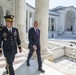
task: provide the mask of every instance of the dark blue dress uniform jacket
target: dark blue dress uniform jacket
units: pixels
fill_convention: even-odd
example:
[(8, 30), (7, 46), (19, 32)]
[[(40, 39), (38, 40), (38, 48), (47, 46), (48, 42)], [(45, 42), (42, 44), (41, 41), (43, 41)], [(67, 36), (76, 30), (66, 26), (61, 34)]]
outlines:
[[(20, 49), (21, 47), (20, 46), (21, 44), (19, 36), (18, 29), (13, 27), (12, 28), (12, 33), (8, 31), (7, 27), (4, 28), (3, 27), (1, 31), (0, 29), (0, 49), (1, 49), (1, 45), (3, 41), (3, 46), (2, 44), (3, 48), (2, 46), (4, 54), (5, 57), (9, 55), (10, 54), (11, 54), (15, 55), (17, 52), (17, 45), (18, 45)], [(1, 50), (0, 51), (1, 53)]]

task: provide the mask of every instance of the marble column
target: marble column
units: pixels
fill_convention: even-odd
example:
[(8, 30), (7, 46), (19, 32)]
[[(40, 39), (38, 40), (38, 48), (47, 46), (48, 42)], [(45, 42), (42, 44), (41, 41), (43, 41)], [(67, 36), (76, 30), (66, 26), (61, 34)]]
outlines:
[(76, 17), (74, 21), (73, 23), (74, 23), (73, 27), (73, 31), (76, 35)]
[(23, 45), (27, 44), (26, 43), (26, 0), (17, 0), (17, 26), (19, 31), (22, 44)]
[(49, 11), (49, 0), (35, 0), (35, 21), (38, 21), (39, 25), (39, 28), (41, 32), (40, 38), (41, 48), (41, 53), (43, 58), (45, 58), (49, 56), (50, 60), (51, 59), (49, 55), (50, 55), (47, 48), (48, 48), (48, 25)]
[(28, 31), (30, 27), (30, 12), (28, 10), (27, 15), (27, 21)]
[(50, 18), (50, 32), (51, 30), (51, 16)]
[(32, 14), (33, 22), (34, 24), (34, 11)]
[(13, 26), (16, 27), (17, 27), (16, 24), (17, 26), (16, 21), (16, 13), (15, 15), (16, 11), (16, 0), (12, 0), (12, 15), (14, 15), (14, 19)]
[(41, 30), (41, 38), (40, 36), (41, 44), (41, 50), (42, 54), (46, 53), (47, 52), (47, 48), (48, 38), (48, 24), (49, 10), (49, 0), (35, 0), (35, 20), (38, 21), (39, 25), (39, 29)]

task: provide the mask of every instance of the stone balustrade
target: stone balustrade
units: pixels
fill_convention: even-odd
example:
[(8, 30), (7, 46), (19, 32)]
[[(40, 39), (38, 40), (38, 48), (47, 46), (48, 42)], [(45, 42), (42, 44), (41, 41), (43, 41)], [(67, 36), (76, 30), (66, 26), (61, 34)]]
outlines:
[(65, 55), (65, 56), (76, 59), (76, 47), (69, 46), (65, 45), (67, 46), (63, 45), (61, 45), (56, 43), (48, 42), (48, 47), (49, 51), (51, 51), (53, 55), (53, 59), (55, 59)]
[(74, 47), (64, 47), (64, 52), (65, 56), (72, 57), (70, 58), (75, 58), (76, 60), (76, 48)]

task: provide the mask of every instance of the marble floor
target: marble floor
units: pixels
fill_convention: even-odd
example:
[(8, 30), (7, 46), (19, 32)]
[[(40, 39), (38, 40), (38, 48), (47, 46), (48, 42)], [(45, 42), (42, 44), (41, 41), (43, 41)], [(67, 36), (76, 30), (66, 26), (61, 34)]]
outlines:
[[(45, 61), (43, 61), (43, 65), (42, 63), (43, 67), (44, 71), (45, 69), (45, 73), (44, 74), (38, 71), (38, 65), (36, 57), (34, 60), (33, 57), (30, 61), (30, 67), (29, 67), (26, 65), (27, 53), (26, 54), (24, 53), (20, 53), (22, 54), (18, 53), (16, 56), (14, 64), (15, 74), (16, 75), (68, 75), (64, 73), (65, 72), (60, 71), (55, 68), (51, 67), (54, 66), (58, 65), (56, 66), (59, 68), (58, 66), (60, 66), (64, 68), (65, 69), (69, 69), (74, 72), (76, 72), (76, 60), (65, 56), (55, 59), (53, 63), (55, 64), (55, 65), (49, 64), (47, 61), (45, 65)], [(5, 72), (5, 62), (4, 57), (0, 57), (0, 75), (6, 75)], [(70, 74), (72, 75), (76, 75), (76, 73), (74, 74)]]
[(61, 65), (62, 67), (67, 68), (76, 72), (76, 59), (75, 59), (68, 57), (65, 56), (58, 58), (53, 61), (58, 65)]
[(30, 67), (29, 68), (26, 64), (26, 61), (15, 71), (16, 75), (67, 75), (60, 72), (59, 71), (54, 69), (47, 65), (43, 63), (43, 68), (45, 71), (45, 73), (42, 73), (38, 71), (38, 68), (36, 59), (31, 59), (30, 63)]
[[(46, 62), (46, 63), (45, 65), (45, 61), (43, 61), (43, 65), (42, 63), (43, 67), (44, 71), (45, 69), (45, 73), (42, 73), (38, 71), (38, 66), (37, 59), (33, 59), (33, 57), (30, 61), (30, 66), (29, 68), (26, 64), (26, 60), (27, 56), (26, 58), (25, 54), (20, 55), (22, 54), (18, 54), (17, 58), (16, 56), (16, 61), (21, 60), (21, 59), (25, 61), (23, 61), (17, 64), (15, 62), (14, 67), (15, 71), (15, 75), (68, 75), (64, 73), (48, 65), (47, 64), (50, 64)], [(61, 65), (63, 67), (65, 68), (63, 69), (68, 68), (76, 72), (76, 60), (66, 57), (62, 57), (60, 58), (59, 58), (53, 61), (55, 62), (52, 62), (56, 64), (52, 66), (58, 65)], [(1, 68), (0, 69), (0, 75), (6, 75), (4, 71), (5, 71), (5, 68), (3, 67)], [(52, 65), (51, 63), (50, 65)], [(19, 57), (21, 58), (18, 58)]]
[[(13, 67), (14, 65), (14, 70), (18, 69), (26, 60), (25, 55), (25, 53), (18, 53), (15, 58), (14, 64)], [(4, 56), (0, 57), (0, 75), (6, 75), (5, 72), (5, 66), (6, 64)]]

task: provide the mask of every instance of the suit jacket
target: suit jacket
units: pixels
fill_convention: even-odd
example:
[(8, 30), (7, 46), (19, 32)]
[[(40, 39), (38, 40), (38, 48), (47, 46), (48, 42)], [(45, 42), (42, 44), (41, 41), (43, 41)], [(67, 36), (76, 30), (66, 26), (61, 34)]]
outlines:
[(40, 30), (38, 28), (38, 36), (36, 36), (36, 33), (34, 28), (30, 28), (28, 36), (29, 42), (28, 48), (30, 49), (33, 48), (33, 45), (36, 45), (39, 50), (40, 48)]
[[(3, 47), (4, 56), (6, 56), (10, 54), (11, 54), (15, 55), (17, 52), (17, 44), (20, 45), (21, 45), (21, 42), (19, 36), (18, 29), (13, 27), (12, 29), (12, 33), (8, 31), (7, 27), (5, 27), (5, 29), (4, 27), (0, 33), (0, 49), (2, 44)], [(2, 41), (3, 42), (3, 46), (2, 43)], [(20, 46), (19, 48), (21, 48)]]

